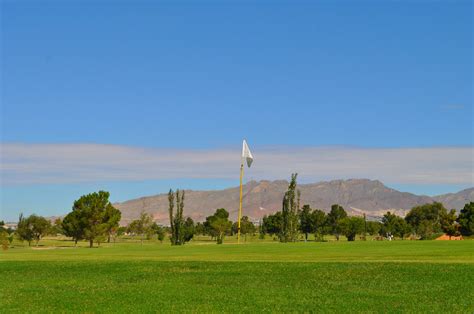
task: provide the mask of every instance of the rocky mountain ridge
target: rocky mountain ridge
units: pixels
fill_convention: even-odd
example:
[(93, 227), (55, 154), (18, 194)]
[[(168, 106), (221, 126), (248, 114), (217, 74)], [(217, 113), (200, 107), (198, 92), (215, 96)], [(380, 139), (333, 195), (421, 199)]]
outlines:
[[(386, 186), (378, 180), (360, 179), (348, 179), (298, 185), (301, 192), (301, 205), (308, 204), (313, 208), (317, 208), (329, 211), (331, 204), (341, 204), (351, 215), (359, 215), (366, 214), (372, 217), (379, 217), (389, 210), (403, 216), (409, 209), (415, 206), (436, 201), (442, 203), (449, 209), (453, 208), (460, 210), (468, 201), (474, 201), (474, 188), (467, 189), (456, 193), (451, 193), (432, 197), (397, 191)], [(260, 219), (265, 215), (271, 214), (281, 209), (281, 202), (288, 185), (288, 181), (282, 180), (271, 181), (264, 180), (260, 181), (250, 181), (243, 186), (243, 214), (254, 220)], [(202, 191), (186, 190), (185, 209), (185, 215), (191, 217), (196, 221), (202, 221), (218, 208), (226, 208), (229, 212), (232, 220), (236, 220), (239, 202), (239, 186), (222, 190)], [(168, 224), (168, 206), (167, 193), (145, 197), (113, 204), (122, 211), (122, 224), (126, 224), (130, 221), (137, 218), (142, 211), (152, 214), (158, 223)]]

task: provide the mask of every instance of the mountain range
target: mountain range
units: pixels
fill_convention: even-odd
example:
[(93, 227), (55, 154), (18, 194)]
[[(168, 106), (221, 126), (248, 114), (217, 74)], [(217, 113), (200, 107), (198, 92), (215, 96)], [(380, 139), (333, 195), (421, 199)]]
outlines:
[[(308, 204), (312, 207), (328, 211), (332, 204), (340, 204), (352, 215), (361, 215), (365, 213), (368, 217), (375, 218), (380, 217), (388, 210), (402, 216), (411, 208), (415, 206), (436, 201), (444, 204), (446, 208), (460, 210), (468, 201), (474, 201), (474, 187), (459, 192), (441, 195), (433, 197), (398, 191), (388, 187), (378, 180), (358, 179), (349, 179), (297, 185), (301, 192), (301, 205)], [(271, 181), (264, 180), (260, 181), (250, 181), (243, 186), (243, 214), (256, 221), (267, 215), (280, 210), (283, 196), (288, 186), (288, 182), (283, 180)], [(222, 190), (204, 191), (185, 190), (185, 216), (189, 216), (196, 221), (202, 221), (218, 208), (225, 208), (229, 211), (231, 220), (235, 220), (237, 216), (239, 203), (239, 186)], [(149, 196), (113, 204), (122, 211), (122, 224), (126, 224), (137, 218), (142, 211), (151, 214), (158, 223), (169, 224), (167, 193), (153, 196)]]

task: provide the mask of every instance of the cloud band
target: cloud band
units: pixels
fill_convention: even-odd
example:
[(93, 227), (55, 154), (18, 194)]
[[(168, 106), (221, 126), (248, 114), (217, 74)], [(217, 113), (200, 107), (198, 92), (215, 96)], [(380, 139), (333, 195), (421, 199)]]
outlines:
[[(63, 184), (102, 181), (126, 181), (185, 178), (207, 178), (232, 179), (236, 177), (240, 163), (240, 145), (233, 149), (191, 150), (146, 148), (115, 145), (95, 144), (37, 144), (3, 143), (0, 149), (2, 186), (32, 184)], [(474, 176), (473, 165), (474, 147), (383, 148), (333, 147), (269, 147), (263, 148), (253, 147), (255, 162), (248, 175), (255, 179), (286, 179), (291, 172), (299, 172), (303, 181), (312, 181), (332, 179), (357, 178), (379, 179), (385, 182), (405, 184), (473, 184)]]

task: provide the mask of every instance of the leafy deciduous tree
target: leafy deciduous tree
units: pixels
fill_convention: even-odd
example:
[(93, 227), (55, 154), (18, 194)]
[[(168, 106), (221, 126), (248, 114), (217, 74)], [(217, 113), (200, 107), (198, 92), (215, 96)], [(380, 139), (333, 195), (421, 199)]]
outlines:
[(317, 209), (314, 209), (311, 215), (311, 219), (313, 226), (313, 231), (315, 234), (315, 238), (321, 241), (326, 233), (326, 223), (327, 217), (325, 212), (321, 210)]
[(149, 235), (152, 230), (153, 221), (152, 216), (144, 212), (141, 212), (139, 219), (135, 220), (134, 220), (129, 224), (128, 229), (129, 232), (140, 237), (141, 244), (143, 244), (143, 241), (145, 237)]
[(151, 227), (152, 234), (156, 235), (158, 240), (162, 243), (165, 237), (165, 232), (164, 228), (156, 223), (153, 223)]
[(196, 226), (195, 227), (195, 233), (198, 235), (205, 235), (206, 233), (206, 229), (202, 222), (197, 222)]
[(193, 219), (189, 217), (188, 216), (184, 223), (183, 228), (183, 237), (184, 243), (187, 242), (188, 242), (193, 239), (195, 232), (195, 225)]
[(399, 237), (403, 240), (405, 236), (409, 234), (411, 230), (410, 225), (402, 218), (388, 211), (382, 218), (382, 225), (380, 229), (380, 234), (384, 236), (395, 236)]
[(281, 233), (282, 223), (283, 225), (283, 218), (282, 213), (283, 212), (279, 211), (272, 215), (264, 216), (262, 220), (262, 232), (265, 234), (270, 234), (271, 236), (278, 235)]
[(51, 233), (55, 235), (60, 234), (64, 234), (64, 232), (62, 228), (62, 222), (61, 218), (56, 218), (52, 226)]
[(308, 239), (308, 234), (313, 232), (314, 230), (314, 226), (312, 214), (312, 210), (310, 206), (311, 205), (304, 205), (300, 211), (299, 212), (299, 224), (300, 230), (305, 236), (305, 241), (309, 240)]
[(462, 235), (466, 236), (470, 236), (474, 234), (474, 202), (470, 202), (470, 203), (465, 204), (464, 208), (461, 210), (457, 220), (460, 226), (460, 231)]
[(413, 231), (423, 239), (428, 238), (435, 233), (442, 231), (440, 221), (442, 216), (446, 214), (447, 212), (446, 208), (441, 203), (435, 202), (434, 203), (413, 207), (408, 213), (405, 217), (406, 222), (413, 228)]
[(363, 233), (364, 229), (364, 219), (360, 217), (352, 216), (354, 217), (346, 217), (342, 219), (339, 221), (340, 229), (341, 233), (345, 235), (347, 237), (348, 241), (354, 241), (357, 234)]
[[(249, 234), (253, 234), (256, 232), (256, 228), (255, 226), (250, 220), (248, 216), (242, 216), (241, 221), (241, 228), (240, 232), (244, 237), (244, 241), (246, 241), (248, 233)], [(238, 224), (236, 221), (232, 226), (232, 231), (234, 234), (237, 233), (238, 229)]]
[(405, 237), (406, 236), (410, 234), (411, 230), (411, 228), (409, 224), (402, 218), (398, 216), (397, 217), (395, 222), (394, 235), (399, 237), (403, 240)]
[(7, 231), (4, 229), (2, 224), (0, 224), (0, 245), (1, 245), (3, 250), (5, 251), (9, 249), (9, 243), (8, 236), (9, 236)]
[(383, 225), (380, 232), (383, 235), (388, 237), (395, 234), (395, 227), (397, 219), (397, 216), (389, 211), (387, 213), (383, 215), (382, 219), (382, 223)]
[(341, 220), (347, 217), (347, 214), (343, 207), (337, 204), (331, 205), (331, 209), (327, 216), (327, 224), (329, 228), (336, 238), (337, 242), (338, 241), (341, 233), (342, 233), (342, 229)]
[(232, 226), (232, 222), (228, 218), (229, 214), (224, 208), (216, 209), (216, 212), (211, 216), (206, 217), (206, 222), (214, 232), (213, 233), (216, 237), (217, 244), (222, 244), (224, 239), (225, 234), (230, 231)]
[(17, 234), (21, 240), (25, 240), (28, 241), (30, 247), (32, 241), (35, 240), (37, 246), (42, 237), (51, 232), (51, 225), (50, 221), (43, 217), (39, 216), (33, 214), (26, 218), (24, 218), (22, 214), (20, 214), (19, 221), (17, 228)]
[(21, 241), (27, 241), (29, 245), (30, 247), (33, 240), (33, 234), (32, 229), (28, 222), (27, 218), (24, 217), (22, 213), (21, 213), (19, 217), (19, 220), (17, 226), (16, 233), (18, 237)]
[(456, 221), (457, 217), (455, 208), (450, 211), (442, 214), (440, 218), (440, 221), (441, 227), (446, 234), (451, 238), (453, 236), (457, 236), (460, 234), (459, 229), (459, 225)]

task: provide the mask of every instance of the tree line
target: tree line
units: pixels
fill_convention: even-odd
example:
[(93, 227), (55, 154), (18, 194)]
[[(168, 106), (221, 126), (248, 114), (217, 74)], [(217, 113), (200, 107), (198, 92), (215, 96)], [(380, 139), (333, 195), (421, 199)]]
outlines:
[(341, 235), (345, 236), (348, 241), (354, 241), (359, 234), (363, 240), (367, 235), (387, 237), (391, 239), (395, 236), (403, 239), (408, 236), (423, 239), (430, 239), (441, 233), (445, 233), (449, 236), (471, 236), (474, 232), (474, 202), (467, 203), (457, 216), (455, 208), (449, 211), (439, 202), (413, 207), (404, 218), (389, 212), (383, 215), (381, 221), (367, 221), (366, 217), (349, 216), (343, 207), (337, 204), (332, 205), (330, 211), (326, 214), (323, 210), (313, 209), (308, 205), (299, 206), (300, 200), (300, 194), (297, 188), (297, 174), (293, 174), (288, 189), (283, 198), (282, 210), (264, 217), (259, 230), (262, 238), (267, 234), (278, 238), (282, 242), (293, 242), (298, 240), (299, 233), (303, 235), (306, 241), (309, 234), (314, 234), (316, 240), (323, 241), (325, 235), (333, 235), (338, 241)]
[[(101, 191), (84, 195), (74, 202), (72, 209), (63, 219), (57, 218), (53, 223), (44, 217), (33, 214), (27, 217), (20, 214), (16, 230), (3, 228), (4, 223), (0, 221), (0, 241), (3, 248), (7, 249), (15, 237), (22, 241), (28, 242), (29, 247), (34, 243), (37, 247), (40, 240), (47, 235), (56, 235), (61, 234), (71, 238), (76, 246), (78, 242), (84, 240), (89, 242), (89, 247), (93, 247), (94, 243), (99, 246), (104, 242), (113, 242), (118, 236), (128, 235), (139, 239), (142, 244), (145, 239), (150, 239), (156, 237), (161, 243), (168, 236), (172, 245), (182, 245), (188, 242), (197, 234), (208, 235), (219, 244), (223, 243), (225, 235), (231, 234), (237, 230), (237, 226), (229, 220), (229, 213), (223, 208), (217, 209), (213, 215), (207, 217), (205, 222), (195, 224), (192, 218), (184, 216), (184, 210), (185, 192), (179, 190), (175, 191), (170, 190), (168, 194), (170, 226), (164, 226), (158, 225), (150, 214), (142, 212), (138, 219), (132, 221), (126, 226), (120, 226), (121, 212), (109, 202), (109, 192)], [(242, 233), (245, 237), (250, 232), (255, 233), (255, 227), (245, 215), (242, 220)]]
[[(246, 241), (247, 235), (254, 235), (258, 232), (261, 238), (269, 235), (277, 238), (282, 242), (298, 242), (302, 236), (306, 242), (310, 234), (314, 234), (316, 241), (324, 241), (324, 236), (333, 235), (338, 241), (342, 235), (349, 241), (355, 241), (358, 234), (363, 240), (367, 235), (391, 238), (396, 237), (403, 239), (409, 236), (421, 239), (431, 239), (442, 232), (450, 236), (474, 236), (474, 202), (467, 203), (458, 215), (454, 209), (448, 211), (441, 203), (432, 203), (413, 207), (404, 218), (387, 211), (380, 221), (368, 221), (365, 217), (349, 216), (344, 208), (337, 204), (332, 205), (328, 213), (320, 209), (313, 209), (307, 204), (300, 207), (301, 194), (297, 187), (297, 174), (292, 174), (288, 189), (282, 198), (282, 210), (270, 215), (264, 216), (258, 227), (245, 215), (241, 220), (241, 233)], [(93, 247), (95, 242), (99, 247), (101, 243), (114, 241), (118, 237), (126, 234), (139, 239), (141, 243), (154, 237), (161, 242), (168, 237), (172, 245), (182, 245), (193, 239), (195, 235), (207, 235), (218, 244), (223, 244), (225, 236), (237, 234), (237, 222), (231, 222), (227, 209), (219, 208), (203, 222), (195, 223), (192, 218), (184, 216), (185, 192), (169, 190), (168, 197), (169, 226), (158, 225), (150, 214), (142, 212), (138, 219), (132, 221), (126, 226), (119, 226), (122, 213), (111, 204), (108, 192), (101, 191), (85, 195), (74, 202), (72, 209), (62, 220), (58, 218), (52, 223), (48, 219), (34, 214), (27, 217), (20, 215), (16, 230), (2, 228), (4, 223), (0, 221), (0, 242), (3, 248), (7, 249), (15, 237), (22, 241), (37, 245), (44, 236), (62, 234), (71, 238), (75, 243), (84, 240), (89, 242), (89, 247)]]

